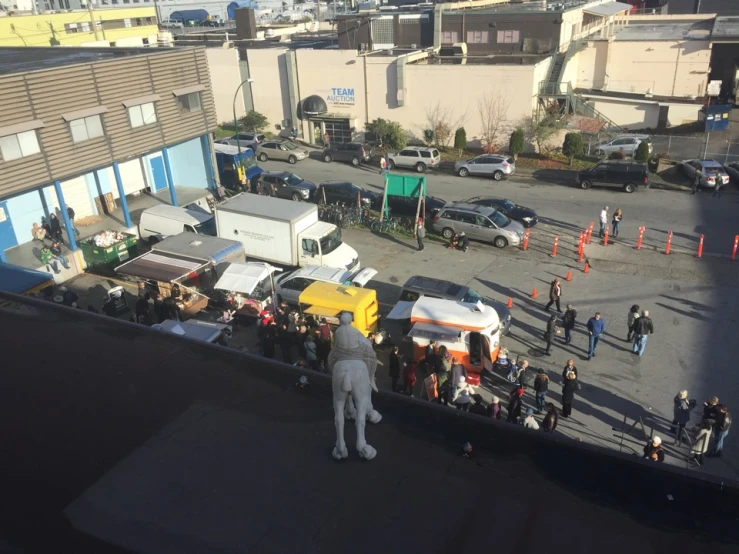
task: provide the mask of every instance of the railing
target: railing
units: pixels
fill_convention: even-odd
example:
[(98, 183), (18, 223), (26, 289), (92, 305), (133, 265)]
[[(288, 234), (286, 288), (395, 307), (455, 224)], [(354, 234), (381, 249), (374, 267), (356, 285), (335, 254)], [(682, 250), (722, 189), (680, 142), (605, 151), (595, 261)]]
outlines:
[(580, 96), (574, 92), (570, 82), (564, 83), (545, 81), (539, 83), (539, 97), (557, 97), (566, 98), (569, 100), (573, 113), (602, 121), (606, 124), (603, 132), (623, 132), (623, 129), (609, 118), (589, 104)]

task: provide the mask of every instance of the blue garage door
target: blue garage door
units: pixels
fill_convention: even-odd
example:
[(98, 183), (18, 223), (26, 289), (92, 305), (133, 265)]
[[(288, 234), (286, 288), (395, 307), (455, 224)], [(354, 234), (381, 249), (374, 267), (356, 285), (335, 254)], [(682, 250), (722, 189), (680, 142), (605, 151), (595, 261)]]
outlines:
[(163, 159), (160, 155), (159, 157), (151, 158), (150, 162), (153, 180), (153, 188), (154, 192), (167, 188), (167, 183)]

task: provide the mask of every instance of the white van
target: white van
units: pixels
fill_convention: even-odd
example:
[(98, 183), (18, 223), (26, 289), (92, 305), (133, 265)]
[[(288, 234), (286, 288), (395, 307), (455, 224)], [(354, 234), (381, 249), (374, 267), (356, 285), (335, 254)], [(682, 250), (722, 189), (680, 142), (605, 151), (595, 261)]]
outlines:
[(197, 210), (163, 204), (154, 206), (143, 211), (139, 223), (139, 234), (142, 239), (157, 242), (168, 236), (177, 235), (183, 232), (188, 232), (205, 235), (216, 236), (216, 226), (214, 216), (199, 209)]

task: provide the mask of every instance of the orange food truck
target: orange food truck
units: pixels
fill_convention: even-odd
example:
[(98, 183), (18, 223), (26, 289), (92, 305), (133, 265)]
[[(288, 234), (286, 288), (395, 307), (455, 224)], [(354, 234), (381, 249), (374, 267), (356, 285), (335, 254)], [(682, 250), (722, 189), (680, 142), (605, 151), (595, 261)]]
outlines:
[(410, 319), (412, 326), (407, 336), (414, 342), (414, 359), (418, 360), (424, 357), (424, 350), (431, 340), (435, 340), (437, 348), (443, 345), (455, 357), (463, 364), (470, 374), (467, 380), (472, 384), (479, 384), (479, 373), (484, 369), (491, 371), (500, 347), (500, 323), (496, 309), (480, 302), (476, 304), (426, 297), (422, 297), (414, 302), (399, 302), (387, 317), (389, 319)]

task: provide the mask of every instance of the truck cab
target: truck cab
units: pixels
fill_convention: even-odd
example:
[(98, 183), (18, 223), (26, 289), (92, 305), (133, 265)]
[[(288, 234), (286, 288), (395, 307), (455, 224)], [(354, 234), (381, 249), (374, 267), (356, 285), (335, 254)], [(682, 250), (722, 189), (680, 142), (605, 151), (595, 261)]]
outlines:
[(357, 253), (352, 247), (342, 242), (341, 229), (335, 225), (319, 221), (298, 235), (300, 248), (298, 265), (302, 267), (310, 265), (322, 265), (337, 268), (345, 268), (349, 271), (356, 271), (360, 269), (360, 261)]
[(259, 176), (264, 172), (259, 166), (253, 150), (242, 145), (240, 153), (238, 147), (230, 145), (216, 143), (214, 146), (216, 157), (217, 168), (222, 186), (230, 190), (256, 192), (253, 189), (254, 184), (259, 180)]

